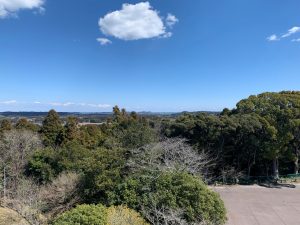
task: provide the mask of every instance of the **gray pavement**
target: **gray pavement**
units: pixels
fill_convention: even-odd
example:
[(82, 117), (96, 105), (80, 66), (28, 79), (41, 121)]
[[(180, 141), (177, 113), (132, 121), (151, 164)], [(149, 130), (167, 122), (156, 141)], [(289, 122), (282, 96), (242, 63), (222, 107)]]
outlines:
[(244, 186), (222, 187), (214, 187), (213, 189), (219, 193), (224, 201), (228, 212), (227, 217), (228, 217), (228, 221), (227, 225), (300, 225), (300, 186), (296, 186), (296, 188), (267, 188), (254, 185), (255, 186)]

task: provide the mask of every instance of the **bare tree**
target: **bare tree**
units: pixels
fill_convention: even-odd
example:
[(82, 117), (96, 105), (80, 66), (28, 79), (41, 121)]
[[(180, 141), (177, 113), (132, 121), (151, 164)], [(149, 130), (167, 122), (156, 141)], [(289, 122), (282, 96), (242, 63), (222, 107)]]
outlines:
[(185, 213), (184, 210), (180, 209), (173, 209), (163, 206), (158, 207), (157, 205), (153, 204), (149, 207), (142, 207), (142, 213), (147, 220), (152, 224), (155, 225), (208, 225), (210, 224), (204, 221), (200, 218), (199, 217), (198, 222), (189, 222), (185, 219), (184, 218)]
[(80, 192), (80, 183), (81, 177), (79, 174), (71, 172), (67, 172), (61, 174), (54, 180), (49, 184), (42, 187), (39, 193), (39, 198), (42, 203), (41, 210), (50, 218), (54, 216), (71, 208), (81, 200), (79, 190)]
[(142, 170), (159, 171), (186, 171), (194, 175), (199, 176), (206, 176), (208, 173), (208, 168), (213, 165), (213, 161), (209, 155), (204, 152), (200, 152), (200, 153), (187, 143), (185, 139), (175, 138), (171, 139), (167, 139), (157, 143), (148, 145), (140, 148), (136, 149), (130, 151), (130, 158), (128, 161), (127, 165), (131, 170), (136, 171)]
[(0, 142), (0, 163), (2, 171), (2, 195), (3, 199), (12, 198), (17, 189), (20, 180), (23, 176), (25, 171), (25, 167), (28, 161), (28, 159), (35, 150), (41, 147), (41, 142), (38, 135), (30, 131), (22, 130), (11, 130), (3, 134), (3, 137)]
[(27, 220), (30, 224), (35, 225), (41, 225), (46, 223), (46, 218), (42, 216), (41, 211), (41, 202), (39, 198), (39, 186), (32, 180), (31, 179), (22, 177), (18, 180), (18, 184), (14, 192), (6, 201), (6, 207), (7, 207), (16, 211), (17, 212)]

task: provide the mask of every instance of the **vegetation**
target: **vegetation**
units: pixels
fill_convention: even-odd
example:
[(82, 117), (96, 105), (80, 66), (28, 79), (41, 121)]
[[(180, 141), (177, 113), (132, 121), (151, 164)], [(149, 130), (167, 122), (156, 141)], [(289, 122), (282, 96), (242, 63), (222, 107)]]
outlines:
[(148, 223), (141, 217), (139, 213), (138, 213), (133, 210), (123, 206), (114, 206), (107, 208), (102, 205), (80, 205), (75, 208), (71, 210), (64, 213), (54, 220), (53, 225), (112, 225), (148, 225)]
[(176, 173), (169, 172), (165, 173), (157, 174), (154, 175), (140, 174), (127, 180), (116, 189), (112, 195), (112, 203), (117, 204), (125, 204), (137, 210), (142, 211), (145, 217), (154, 224), (175, 224), (183, 219), (191, 224), (193, 223), (198, 224), (203, 221), (209, 221), (215, 224), (223, 224), (226, 220), (226, 211), (223, 203), (217, 194), (207, 188), (204, 183), (197, 178), (185, 173)]
[(107, 211), (105, 207), (101, 205), (80, 205), (73, 209), (64, 213), (54, 220), (53, 225), (106, 225), (107, 223)]
[(217, 181), (240, 182), (258, 177), (262, 177), (278, 179), (279, 175), (298, 174), (299, 170), (300, 138), (300, 92), (281, 92), (279, 93), (263, 93), (240, 101), (235, 109), (225, 109), (220, 113), (186, 113), (173, 117), (143, 117), (133, 112), (129, 113), (124, 109), (114, 107), (112, 116), (103, 124), (91, 125), (80, 125), (77, 118), (72, 116), (62, 121), (58, 113), (53, 110), (49, 112), (41, 126), (32, 123), (25, 118), (12, 122), (6, 119), (0, 121), (0, 205), (15, 210), (31, 224), (149, 224), (181, 225), (186, 224), (224, 224), (226, 220), (226, 210), (219, 196), (208, 188), (207, 184)]
[(129, 225), (127, 224), (134, 225), (149, 225), (141, 216), (140, 214), (135, 211), (124, 206), (111, 206), (113, 207), (109, 207), (108, 210), (107, 225)]
[[(272, 176), (277, 179), (280, 174), (288, 174), (293, 173), (298, 174), (299, 170), (299, 133), (298, 135), (300, 112), (300, 92), (282, 92), (278, 93), (264, 93), (257, 96), (252, 96), (239, 102), (236, 109), (232, 110), (224, 109), (220, 115), (214, 115), (200, 114), (196, 115), (186, 114), (181, 116), (174, 121), (164, 121), (163, 133), (169, 137), (182, 137), (186, 138), (201, 151), (204, 150), (212, 154), (217, 159), (215, 169), (215, 174), (221, 176), (230, 171), (235, 171), (236, 175), (241, 173), (249, 177), (254, 176)], [(236, 176), (231, 173), (230, 176)]]

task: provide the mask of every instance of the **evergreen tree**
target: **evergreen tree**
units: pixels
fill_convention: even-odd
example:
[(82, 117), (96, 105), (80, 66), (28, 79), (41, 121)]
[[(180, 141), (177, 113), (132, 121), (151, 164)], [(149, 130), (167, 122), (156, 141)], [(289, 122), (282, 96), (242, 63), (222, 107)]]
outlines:
[(58, 114), (55, 110), (50, 110), (48, 114), (44, 119), (42, 127), (41, 132), (43, 139), (44, 144), (47, 146), (56, 146), (61, 144), (63, 140), (63, 134), (64, 128), (63, 130), (62, 122)]

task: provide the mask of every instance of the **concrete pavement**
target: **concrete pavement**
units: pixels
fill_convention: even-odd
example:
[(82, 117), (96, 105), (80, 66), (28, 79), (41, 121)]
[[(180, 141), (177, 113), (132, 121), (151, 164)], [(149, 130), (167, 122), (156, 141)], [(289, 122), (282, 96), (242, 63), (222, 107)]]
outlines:
[(268, 188), (255, 185), (251, 186), (242, 186), (214, 187), (213, 189), (219, 193), (224, 201), (228, 212), (228, 221), (227, 225), (300, 225), (300, 187), (296, 185), (296, 188)]

